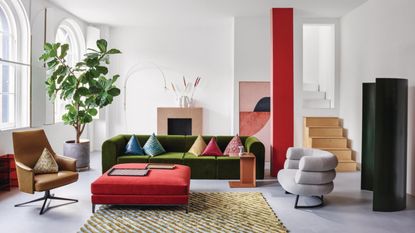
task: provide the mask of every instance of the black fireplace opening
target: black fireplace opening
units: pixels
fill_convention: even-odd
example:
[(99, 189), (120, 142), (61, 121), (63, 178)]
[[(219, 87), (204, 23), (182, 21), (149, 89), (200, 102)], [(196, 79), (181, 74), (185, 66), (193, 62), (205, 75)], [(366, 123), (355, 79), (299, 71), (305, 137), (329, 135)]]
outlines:
[(169, 118), (168, 121), (168, 127), (167, 132), (168, 130), (168, 135), (192, 135), (192, 119), (190, 118)]

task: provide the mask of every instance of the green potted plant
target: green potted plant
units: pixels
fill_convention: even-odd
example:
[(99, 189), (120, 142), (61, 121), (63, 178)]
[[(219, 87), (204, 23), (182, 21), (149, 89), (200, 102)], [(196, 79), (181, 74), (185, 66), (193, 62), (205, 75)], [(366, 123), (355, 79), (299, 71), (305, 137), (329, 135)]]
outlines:
[(46, 43), (40, 60), (45, 62), (47, 66), (47, 76), (46, 85), (49, 98), (53, 101), (57, 98), (67, 102), (65, 108), (66, 110), (62, 117), (64, 124), (73, 126), (76, 132), (76, 140), (66, 141), (64, 145), (64, 155), (77, 159), (77, 169), (89, 168), (89, 140), (81, 140), (81, 136), (84, 131), (87, 124), (93, 121), (93, 117), (98, 114), (98, 110), (112, 103), (114, 97), (120, 95), (120, 89), (116, 87), (114, 83), (119, 78), (118, 74), (111, 77), (108, 74), (109, 55), (122, 53), (117, 49), (108, 49), (106, 40), (101, 39), (96, 42), (98, 50), (93, 49), (89, 49), (82, 60), (72, 67), (67, 64), (66, 60), (69, 48), (69, 44), (51, 43)]

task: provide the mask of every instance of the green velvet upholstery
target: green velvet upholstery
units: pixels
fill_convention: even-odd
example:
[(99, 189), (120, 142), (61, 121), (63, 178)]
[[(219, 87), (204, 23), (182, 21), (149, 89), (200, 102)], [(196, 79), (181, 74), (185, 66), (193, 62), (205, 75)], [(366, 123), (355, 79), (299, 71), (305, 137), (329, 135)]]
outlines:
[(215, 156), (197, 156), (193, 154), (189, 153), (185, 153), (184, 156), (183, 160), (183, 164), (188, 166), (191, 167), (191, 178), (194, 179), (215, 179), (216, 177), (216, 169), (217, 165)]
[[(184, 136), (168, 135), (156, 136), (167, 152), (167, 153), (153, 157), (129, 155), (124, 154), (126, 144), (132, 135), (118, 135), (104, 142), (102, 146), (102, 171), (105, 172), (117, 163), (145, 162), (164, 163), (172, 163), (189, 165), (192, 171), (191, 175), (193, 179), (239, 179), (239, 157), (216, 156), (197, 156), (187, 153), (193, 144), (197, 137), (195, 136)], [(264, 179), (265, 151), (265, 147), (257, 138), (253, 137), (240, 136), (241, 140), (245, 147), (245, 150), (256, 155), (256, 175), (257, 179)], [(217, 144), (223, 152), (233, 136), (217, 136)], [(148, 139), (150, 135), (137, 135), (139, 142), (143, 145)], [(202, 136), (207, 144), (213, 136)]]
[(239, 179), (240, 177), (240, 161), (239, 157), (232, 157), (226, 156), (220, 157), (222, 156), (217, 156), (217, 171), (216, 178), (219, 179)]
[(117, 163), (148, 163), (149, 161), (150, 156), (146, 155), (122, 155), (117, 157)]
[(184, 152), (168, 152), (166, 153), (155, 156), (149, 158), (149, 162), (152, 163), (163, 163), (178, 164), (182, 164)]

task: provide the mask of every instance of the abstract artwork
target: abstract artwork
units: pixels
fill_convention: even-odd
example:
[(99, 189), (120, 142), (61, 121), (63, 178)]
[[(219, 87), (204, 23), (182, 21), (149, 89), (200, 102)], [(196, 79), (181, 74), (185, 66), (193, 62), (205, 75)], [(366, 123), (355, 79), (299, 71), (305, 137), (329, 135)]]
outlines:
[(270, 161), (270, 105), (270, 82), (258, 82), (244, 81), (239, 83), (239, 134), (242, 136), (254, 136), (264, 143), (265, 149), (265, 155), (266, 161)]

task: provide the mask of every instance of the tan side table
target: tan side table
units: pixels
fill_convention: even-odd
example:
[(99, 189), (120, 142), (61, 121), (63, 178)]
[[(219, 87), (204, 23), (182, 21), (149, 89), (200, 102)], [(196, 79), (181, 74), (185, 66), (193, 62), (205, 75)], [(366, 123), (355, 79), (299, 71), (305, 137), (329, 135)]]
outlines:
[(240, 181), (230, 181), (228, 185), (232, 188), (245, 188), (256, 187), (256, 158), (254, 154), (250, 153), (245, 153), (244, 155), (240, 156)]

